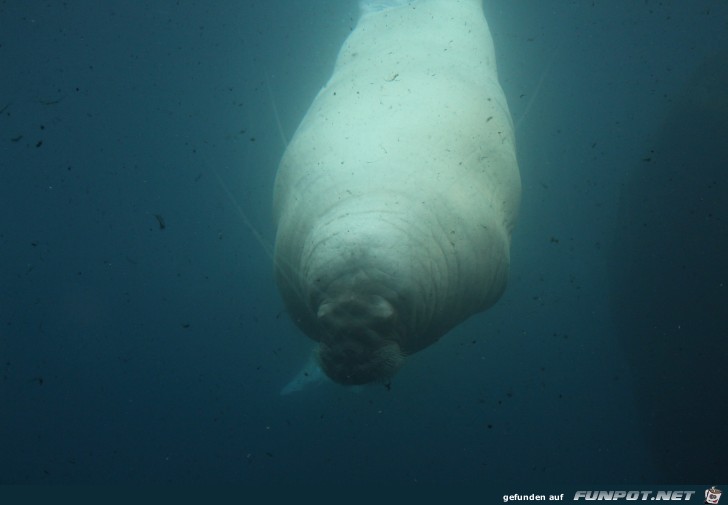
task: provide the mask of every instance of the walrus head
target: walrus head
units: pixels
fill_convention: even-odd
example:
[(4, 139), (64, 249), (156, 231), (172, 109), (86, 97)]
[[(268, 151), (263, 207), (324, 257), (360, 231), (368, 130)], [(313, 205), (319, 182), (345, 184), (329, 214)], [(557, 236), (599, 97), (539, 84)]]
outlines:
[(317, 356), (321, 368), (333, 381), (347, 385), (356, 385), (385, 380), (394, 375), (401, 366), (404, 358), (395, 329), (396, 313), (391, 304), (380, 295), (367, 295), (348, 293), (323, 301), (319, 307), (317, 316), (322, 330)]

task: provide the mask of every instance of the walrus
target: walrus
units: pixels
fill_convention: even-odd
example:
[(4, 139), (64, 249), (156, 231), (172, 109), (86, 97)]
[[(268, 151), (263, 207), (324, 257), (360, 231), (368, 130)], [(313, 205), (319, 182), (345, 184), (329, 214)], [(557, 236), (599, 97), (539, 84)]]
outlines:
[(327, 376), (338, 383), (352, 385), (389, 380), (401, 367), (405, 357), (424, 349), (468, 317), (493, 305), (505, 290), (508, 275), (510, 241), (520, 202), (520, 179), (516, 157), (514, 130), (507, 102), (498, 81), (493, 43), (480, 0), (361, 1), (361, 17), (341, 48), (331, 77), (315, 98), (282, 156), (275, 182), (273, 202), (276, 231), (274, 262), (276, 281), (289, 314), (300, 329), (317, 343), (316, 359)]

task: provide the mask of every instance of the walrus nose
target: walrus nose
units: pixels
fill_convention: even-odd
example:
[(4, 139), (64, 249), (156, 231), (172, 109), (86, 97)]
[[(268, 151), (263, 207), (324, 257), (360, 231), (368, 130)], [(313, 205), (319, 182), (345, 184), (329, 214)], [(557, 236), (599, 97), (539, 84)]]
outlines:
[(380, 380), (385, 380), (393, 376), (403, 364), (404, 356), (398, 343), (381, 339), (375, 332), (368, 330), (356, 335), (330, 335), (319, 343), (316, 354), (320, 367), (328, 377), (338, 383), (350, 385), (364, 384)]
[(375, 328), (391, 322), (394, 318), (395, 312), (391, 303), (381, 296), (377, 295), (365, 295), (348, 293), (337, 297), (325, 299), (320, 305), (317, 312), (317, 317), (320, 323), (329, 331), (338, 332), (347, 328)]

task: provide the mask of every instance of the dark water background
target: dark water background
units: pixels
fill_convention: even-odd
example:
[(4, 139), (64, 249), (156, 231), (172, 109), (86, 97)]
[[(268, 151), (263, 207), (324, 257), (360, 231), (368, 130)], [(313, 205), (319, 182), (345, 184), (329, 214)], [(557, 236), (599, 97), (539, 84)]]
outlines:
[[(625, 198), (640, 202), (657, 186), (671, 188), (649, 205), (654, 220), (686, 198), (705, 198), (699, 189), (685, 196), (681, 181), (664, 180), (659, 169), (635, 183), (635, 173), (659, 158), (654, 152), (677, 103), (694, 89), (694, 72), (728, 46), (728, 3), (721, 1), (485, 1), (485, 11), (496, 45), (500, 77), (516, 123), (523, 192), (522, 214), (513, 238), (511, 283), (499, 305), (458, 327), (437, 344), (410, 359), (388, 390), (376, 385), (356, 394), (331, 384), (283, 397), (278, 393), (304, 363), (312, 344), (289, 323), (273, 281), (268, 247), (273, 240), (271, 193), (277, 162), (313, 97), (329, 76), (340, 45), (357, 21), (356, 1), (325, 0), (86, 2), (0, 1), (0, 453), (0, 483), (416, 482), (469, 483), (511, 492), (513, 487), (580, 483), (714, 482), (728, 478), (726, 422), (701, 425), (699, 418), (726, 419), (726, 373), (719, 371), (702, 380), (700, 363), (684, 363), (678, 354), (664, 354), (652, 374), (639, 364), (650, 348), (624, 344), (641, 338), (639, 311), (619, 312), (625, 286), (649, 284), (639, 264), (625, 268), (637, 246), (646, 265), (656, 244), (640, 244)], [(670, 334), (655, 341), (709, 349), (706, 365), (728, 369), (725, 330), (726, 270), (726, 215), (677, 215), (673, 236), (688, 251), (711, 244), (714, 261), (692, 264), (713, 287), (708, 301), (700, 283), (687, 294), (674, 284), (673, 308), (713, 306), (699, 316), (716, 330)], [(701, 173), (710, 148), (690, 149), (689, 176), (726, 188), (726, 164)], [(670, 428), (652, 400), (658, 397), (702, 415)], [(671, 456), (683, 466), (672, 473), (659, 449), (679, 432), (684, 452)], [(691, 365), (699, 399), (664, 374)], [(727, 117), (726, 88), (719, 86), (701, 104)], [(258, 242), (217, 180), (215, 170), (265, 240)], [(687, 241), (679, 237), (697, 221), (703, 224)], [(724, 121), (710, 130), (728, 142)]]

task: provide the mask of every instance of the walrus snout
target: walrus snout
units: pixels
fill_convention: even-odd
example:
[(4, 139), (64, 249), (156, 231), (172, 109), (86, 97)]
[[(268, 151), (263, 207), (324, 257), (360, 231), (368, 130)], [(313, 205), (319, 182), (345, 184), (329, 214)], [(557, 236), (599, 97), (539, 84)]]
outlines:
[(375, 347), (371, 347), (372, 339), (362, 340), (349, 336), (329, 343), (324, 341), (320, 343), (317, 352), (317, 359), (322, 369), (333, 381), (346, 385), (360, 385), (389, 379), (397, 372), (404, 362), (404, 356), (397, 342), (389, 341)]
[(395, 314), (392, 304), (380, 295), (368, 295), (349, 293), (330, 299), (325, 299), (320, 305), (317, 312), (318, 319), (323, 325), (335, 328), (357, 326), (370, 326), (378, 324), (391, 322)]
[(348, 294), (324, 300), (319, 307), (317, 315), (322, 329), (318, 339), (320, 343), (317, 355), (320, 366), (331, 379), (342, 384), (355, 385), (389, 379), (403, 364), (403, 356), (394, 327), (396, 316), (393, 306), (385, 299), (378, 295)]

